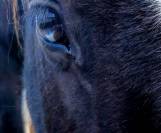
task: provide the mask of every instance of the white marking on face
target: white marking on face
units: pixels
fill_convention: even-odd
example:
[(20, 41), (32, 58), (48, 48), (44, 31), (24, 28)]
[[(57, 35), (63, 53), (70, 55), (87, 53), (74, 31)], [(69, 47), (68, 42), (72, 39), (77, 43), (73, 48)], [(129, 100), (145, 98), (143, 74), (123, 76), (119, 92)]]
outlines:
[(24, 133), (35, 133), (34, 128), (32, 122), (32, 121), (29, 110), (26, 97), (26, 91), (24, 88), (22, 95), (22, 114), (23, 124), (24, 128), (23, 126), (24, 130)]

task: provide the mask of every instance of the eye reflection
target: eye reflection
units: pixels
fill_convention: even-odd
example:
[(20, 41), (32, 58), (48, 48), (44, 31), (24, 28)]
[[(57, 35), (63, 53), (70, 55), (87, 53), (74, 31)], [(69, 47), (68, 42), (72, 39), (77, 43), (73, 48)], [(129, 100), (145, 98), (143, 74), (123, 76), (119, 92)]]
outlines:
[(55, 31), (50, 31), (45, 35), (45, 39), (51, 42), (56, 42), (55, 33)]

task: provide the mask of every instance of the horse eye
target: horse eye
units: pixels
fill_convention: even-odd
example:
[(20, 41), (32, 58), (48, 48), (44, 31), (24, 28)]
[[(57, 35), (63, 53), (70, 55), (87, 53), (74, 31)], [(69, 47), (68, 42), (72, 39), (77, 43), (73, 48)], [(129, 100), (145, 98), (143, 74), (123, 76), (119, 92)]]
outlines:
[(44, 14), (43, 18), (38, 20), (41, 21), (38, 24), (38, 31), (40, 32), (38, 32), (41, 38), (41, 39), (45, 45), (46, 46), (56, 51), (61, 51), (65, 52), (64, 51), (69, 53), (70, 51), (70, 45), (67, 35), (66, 35), (64, 27), (60, 20), (57, 18), (55, 14), (53, 16), (55, 17), (51, 17), (51, 13), (50, 12), (50, 17), (45, 17), (49, 14)]
[(69, 41), (64, 30), (62, 25), (58, 25), (53, 28), (55, 29), (50, 29), (46, 32), (44, 36), (46, 41), (50, 42), (54, 44), (54, 43), (57, 44), (63, 45), (67, 47), (69, 50)]

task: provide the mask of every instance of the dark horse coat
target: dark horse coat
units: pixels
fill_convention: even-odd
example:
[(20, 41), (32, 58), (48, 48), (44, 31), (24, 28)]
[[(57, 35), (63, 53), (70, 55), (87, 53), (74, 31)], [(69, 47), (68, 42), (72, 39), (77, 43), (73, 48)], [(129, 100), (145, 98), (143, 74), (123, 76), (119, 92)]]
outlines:
[(21, 64), (20, 53), (18, 49), (17, 42), (14, 30), (14, 27), (12, 19), (12, 12), (11, 1), (7, 0), (0, 0), (0, 133), (22, 133), (22, 125), (20, 107), (20, 95), (21, 91), (20, 86), (21, 86), (20, 79), (20, 72)]
[(23, 83), (24, 87), (23, 103), (27, 103), (30, 114), (36, 133), (161, 133), (161, 5), (160, 0), (45, 0), (27, 0), (23, 1), (26, 8), (25, 16), (24, 55)]

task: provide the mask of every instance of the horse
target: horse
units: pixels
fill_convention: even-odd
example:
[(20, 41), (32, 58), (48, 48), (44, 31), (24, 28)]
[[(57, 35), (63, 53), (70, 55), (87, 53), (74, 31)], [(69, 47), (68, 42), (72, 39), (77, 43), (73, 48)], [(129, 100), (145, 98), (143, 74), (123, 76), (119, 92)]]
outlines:
[(24, 46), (23, 77), (22, 75), (23, 85), (22, 105), (24, 113), (27, 111), (28, 117), (23, 118), (29, 120), (29, 130), (32, 126), (32, 131), (36, 133), (144, 133), (161, 133), (161, 127), (161, 62), (161, 13), (160, 0), (107, 0), (23, 0), (23, 6), (25, 10), (24, 16), (25, 20), (24, 28)]
[(9, 1), (0, 0), (0, 19), (0, 69), (0, 133), (23, 133), (22, 123), (21, 112), (21, 78), (20, 74), (22, 61), (21, 62), (20, 50), (19, 50), (17, 41), (15, 33), (14, 26), (12, 19), (12, 10), (11, 1), (7, 0)]

